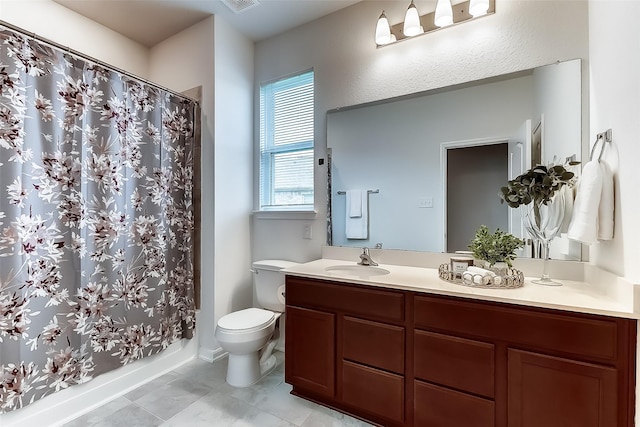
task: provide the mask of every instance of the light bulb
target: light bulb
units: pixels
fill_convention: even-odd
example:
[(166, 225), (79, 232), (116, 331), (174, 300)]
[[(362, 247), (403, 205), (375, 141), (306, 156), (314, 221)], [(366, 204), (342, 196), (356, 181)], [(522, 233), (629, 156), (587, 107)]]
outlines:
[(403, 29), (404, 36), (411, 37), (420, 34), (424, 32), (423, 28), (420, 24), (420, 17), (416, 7), (413, 1), (412, 1), (406, 12)]
[(377, 45), (383, 45), (388, 44), (395, 41), (395, 37), (391, 33), (389, 23), (384, 11), (383, 11), (379, 18), (376, 26), (375, 37), (375, 41)]
[(489, 0), (470, 0), (469, 9), (469, 13), (474, 17), (485, 15), (488, 11), (489, 7)]
[(452, 6), (450, 0), (438, 0), (437, 3), (435, 13), (435, 18), (434, 22), (437, 27), (442, 27), (450, 25), (453, 23), (453, 15)]

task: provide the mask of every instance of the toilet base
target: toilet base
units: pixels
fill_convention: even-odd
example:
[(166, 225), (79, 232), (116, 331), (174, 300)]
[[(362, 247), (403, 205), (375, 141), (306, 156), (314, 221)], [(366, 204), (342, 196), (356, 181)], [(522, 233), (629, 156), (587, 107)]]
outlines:
[(259, 354), (257, 351), (249, 354), (229, 354), (226, 381), (231, 386), (240, 388), (250, 386), (256, 383), (262, 376), (260, 371)]
[(264, 376), (268, 374), (272, 371), (273, 371), (277, 363), (277, 360), (275, 355), (271, 355), (270, 357), (266, 359), (266, 361), (260, 363), (260, 367), (261, 375)]
[(250, 354), (245, 354), (235, 355), (229, 354), (226, 381), (230, 385), (234, 387), (241, 388), (248, 387), (254, 384), (274, 369), (277, 363), (276, 355), (272, 355), (261, 359), (258, 351)]

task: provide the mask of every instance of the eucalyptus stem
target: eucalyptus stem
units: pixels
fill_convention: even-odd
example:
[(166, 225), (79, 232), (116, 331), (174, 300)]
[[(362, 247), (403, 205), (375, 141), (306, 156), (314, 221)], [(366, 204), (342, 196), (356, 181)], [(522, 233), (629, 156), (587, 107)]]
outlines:
[(541, 217), (540, 208), (540, 204), (534, 201), (533, 203), (533, 207), (535, 224), (539, 229), (541, 225)]

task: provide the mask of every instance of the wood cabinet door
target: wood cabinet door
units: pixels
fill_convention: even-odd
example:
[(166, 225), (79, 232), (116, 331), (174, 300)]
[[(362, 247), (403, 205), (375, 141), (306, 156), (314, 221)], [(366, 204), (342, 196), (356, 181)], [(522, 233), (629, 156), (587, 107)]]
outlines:
[(512, 349), (508, 349), (508, 427), (564, 427), (569, 426), (592, 427), (614, 427), (619, 425), (617, 414), (617, 374), (614, 368)]
[(286, 306), (286, 325), (285, 352), (286, 356), (285, 373), (286, 382), (295, 387), (299, 387), (319, 395), (331, 397), (335, 397), (335, 314), (296, 307)]

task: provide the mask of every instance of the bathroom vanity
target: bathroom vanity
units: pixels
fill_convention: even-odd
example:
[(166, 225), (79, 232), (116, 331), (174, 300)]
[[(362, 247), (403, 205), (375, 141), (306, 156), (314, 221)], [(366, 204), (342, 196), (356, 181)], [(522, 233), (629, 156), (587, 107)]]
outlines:
[(379, 276), (331, 268), (337, 261), (322, 259), (286, 271), (286, 355), (285, 380), (294, 387), (292, 393), (382, 426), (560, 427), (567, 426), (632, 427), (635, 408), (636, 315), (622, 291), (614, 296), (603, 296), (588, 289), (571, 299), (572, 287), (541, 289), (529, 283), (519, 290), (474, 289), (444, 282), (434, 277), (433, 269), (387, 266), (389, 274)]

